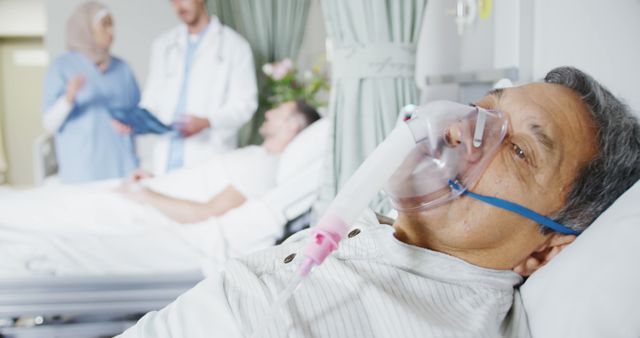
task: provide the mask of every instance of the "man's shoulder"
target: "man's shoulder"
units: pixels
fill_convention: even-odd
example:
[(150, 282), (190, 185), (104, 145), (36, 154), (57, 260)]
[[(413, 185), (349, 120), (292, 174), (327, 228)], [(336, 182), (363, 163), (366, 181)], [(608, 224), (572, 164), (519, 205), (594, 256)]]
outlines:
[(239, 33), (232, 28), (226, 25), (223, 25), (223, 30), (226, 38), (231, 40), (235, 43), (237, 43), (243, 45), (249, 46), (249, 44), (245, 37), (244, 37)]
[(250, 45), (246, 38), (244, 37), (230, 26), (223, 24), (217, 20), (216, 24), (220, 26), (222, 31), (223, 37), (226, 41), (231, 42), (231, 45), (236, 46), (236, 48), (250, 49)]
[[(274, 246), (240, 257), (229, 260), (226, 265), (229, 270), (241, 269), (248, 271), (257, 278), (261, 278), (266, 275), (283, 274), (292, 274), (297, 270), (300, 260), (304, 260), (303, 250), (305, 246), (311, 238), (313, 232), (313, 228), (307, 228), (292, 235), (281, 244)], [(369, 240), (348, 243), (347, 238), (341, 243), (337, 253), (327, 260), (327, 264), (343, 264), (339, 262), (346, 260), (370, 258), (378, 255), (380, 251), (376, 249), (376, 246), (368, 234)], [(375, 214), (372, 210), (366, 209), (351, 227), (351, 233), (354, 234), (353, 230), (362, 231), (369, 234), (379, 230), (378, 228), (387, 227), (378, 223)], [(311, 226), (316, 225), (313, 222)]]
[(230, 271), (239, 270), (245, 270), (256, 278), (262, 278), (263, 276), (281, 273), (294, 273), (300, 260), (305, 258), (298, 255), (306, 242), (308, 230), (304, 230), (299, 233), (291, 237), (284, 243), (274, 246), (232, 259), (226, 262), (225, 270)]

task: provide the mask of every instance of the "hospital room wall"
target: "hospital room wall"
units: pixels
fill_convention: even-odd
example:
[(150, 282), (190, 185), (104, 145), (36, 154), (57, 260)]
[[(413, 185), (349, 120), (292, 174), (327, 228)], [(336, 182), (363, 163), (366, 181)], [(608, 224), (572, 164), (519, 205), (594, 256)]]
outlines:
[(640, 117), (640, 94), (638, 83), (640, 76), (640, 0), (621, 0), (611, 1), (589, 0), (535, 0), (535, 33), (533, 73), (534, 77), (539, 78), (553, 66), (571, 64), (583, 69), (607, 86), (615, 94), (625, 99)]
[[(519, 67), (528, 47), (519, 41), (528, 34), (524, 28), (529, 14), (521, 5), (519, 0), (493, 0), (493, 9), (490, 16), (483, 18), (476, 17), (472, 23), (465, 24), (460, 34), (454, 18), (456, 0), (428, 0), (417, 51), (416, 80), (422, 92), (421, 102), (442, 99), (468, 101), (477, 99), (486, 89), (484, 84), (479, 86), (471, 85), (460, 86), (456, 83), (434, 84), (427, 85), (426, 78), (431, 76), (454, 75), (466, 72), (484, 71), (514, 67)], [(526, 76), (527, 71), (521, 68), (521, 75)]]
[(460, 38), (457, 33), (453, 17), (446, 13), (453, 8), (455, 2), (448, 0), (428, 0), (423, 18), (423, 22), (417, 46), (416, 67), (416, 82), (422, 93), (422, 102), (440, 99), (448, 99), (455, 100), (457, 96), (457, 86), (452, 84), (426, 86), (425, 79), (428, 75), (450, 74), (459, 72), (461, 55), (460, 51), (461, 45)]
[(640, 0), (621, 0), (606, 2), (595, 0), (494, 0), (492, 16), (486, 20), (477, 19), (474, 23), (466, 27), (462, 37), (457, 34), (453, 16), (447, 12), (453, 10), (456, 2), (452, 0), (429, 0), (418, 46), (418, 55), (416, 79), (422, 90), (422, 102), (438, 99), (461, 99), (458, 85), (425, 85), (425, 77), (430, 75), (453, 74), (460, 72), (515, 67), (519, 69), (521, 82), (540, 79), (552, 68), (564, 65), (573, 65), (591, 74), (605, 85), (615, 94), (625, 99), (637, 113), (640, 109), (640, 95), (637, 90), (637, 80), (640, 76), (640, 68), (637, 61), (640, 57)]

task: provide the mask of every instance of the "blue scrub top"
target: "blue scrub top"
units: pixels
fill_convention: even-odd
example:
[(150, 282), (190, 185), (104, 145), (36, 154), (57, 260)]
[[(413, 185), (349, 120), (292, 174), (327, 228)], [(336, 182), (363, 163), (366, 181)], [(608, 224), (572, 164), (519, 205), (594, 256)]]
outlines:
[(138, 163), (132, 135), (119, 134), (113, 127), (108, 109), (130, 110), (138, 106), (140, 98), (140, 92), (132, 72), (125, 62), (113, 56), (107, 71), (103, 73), (85, 56), (77, 52), (67, 52), (56, 59), (49, 69), (44, 82), (44, 111), (51, 107), (65, 92), (68, 81), (77, 75), (82, 75), (86, 78), (84, 85), (76, 96), (73, 109), (55, 135), (55, 144), (59, 170), (59, 178), (64, 183), (79, 183), (125, 176), (138, 167)]

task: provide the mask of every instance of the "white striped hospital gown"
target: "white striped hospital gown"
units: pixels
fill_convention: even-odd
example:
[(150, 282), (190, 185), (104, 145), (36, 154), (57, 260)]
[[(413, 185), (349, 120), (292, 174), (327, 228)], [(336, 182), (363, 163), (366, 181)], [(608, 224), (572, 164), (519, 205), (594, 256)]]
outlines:
[[(341, 243), (340, 248), (305, 280), (284, 307), (260, 333), (261, 337), (529, 337), (529, 332), (525, 314), (514, 286), (521, 282), (521, 277), (513, 272), (493, 270), (478, 267), (451, 256), (402, 243), (394, 238), (392, 227), (379, 224), (372, 212), (367, 212), (354, 226), (354, 231)], [(307, 231), (293, 237), (282, 245), (228, 263), (224, 271), (205, 280), (163, 310), (148, 314), (121, 337), (220, 337), (249, 336), (271, 310), (271, 305), (278, 292), (283, 289), (294, 273), (301, 256), (291, 259), (305, 243)]]

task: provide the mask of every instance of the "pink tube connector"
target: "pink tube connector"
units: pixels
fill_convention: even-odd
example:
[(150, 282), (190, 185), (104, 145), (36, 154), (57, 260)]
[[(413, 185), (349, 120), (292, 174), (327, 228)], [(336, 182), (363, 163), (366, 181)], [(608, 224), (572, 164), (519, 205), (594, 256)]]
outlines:
[(337, 248), (339, 243), (342, 239), (347, 230), (348, 224), (339, 217), (332, 215), (327, 215), (311, 230), (313, 238), (306, 247), (303, 253), (307, 259), (303, 262), (298, 273), (304, 278), (311, 271), (312, 267), (322, 264), (326, 257), (332, 253)]

